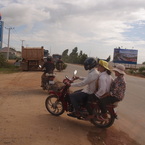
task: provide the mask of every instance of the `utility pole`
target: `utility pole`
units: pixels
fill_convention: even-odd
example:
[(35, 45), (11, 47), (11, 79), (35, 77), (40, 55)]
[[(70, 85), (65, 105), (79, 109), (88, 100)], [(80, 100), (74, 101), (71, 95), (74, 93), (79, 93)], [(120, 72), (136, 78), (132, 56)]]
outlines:
[(23, 47), (23, 42), (26, 40), (21, 40), (22, 41), (22, 45)]
[(11, 29), (15, 29), (11, 27), (7, 28), (6, 27), (4, 28), (8, 29), (8, 44), (7, 49), (8, 47), (7, 54), (7, 60), (9, 60), (9, 50), (10, 38), (10, 33)]

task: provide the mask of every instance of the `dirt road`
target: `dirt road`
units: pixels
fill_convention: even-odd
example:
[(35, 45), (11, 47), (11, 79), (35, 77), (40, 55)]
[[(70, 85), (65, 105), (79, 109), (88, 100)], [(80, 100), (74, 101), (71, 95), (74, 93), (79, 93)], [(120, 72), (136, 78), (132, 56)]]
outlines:
[(43, 91), (40, 87), (40, 77), (43, 72), (18, 72), (20, 73), (6, 74), (0, 74), (0, 145), (140, 145), (136, 141), (132, 140), (129, 136), (123, 132), (116, 130), (113, 126), (107, 129), (100, 129), (95, 127), (88, 122), (82, 121), (68, 117), (66, 113), (59, 117), (51, 116), (46, 110), (44, 104), (45, 100), (47, 96), (47, 92)]

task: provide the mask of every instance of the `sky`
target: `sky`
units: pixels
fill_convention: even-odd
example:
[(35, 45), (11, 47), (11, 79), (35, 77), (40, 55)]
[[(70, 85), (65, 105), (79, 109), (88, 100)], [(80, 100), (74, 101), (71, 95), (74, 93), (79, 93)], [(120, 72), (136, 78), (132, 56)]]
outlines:
[(0, 12), (2, 16), (2, 21), (4, 21), (3, 43), (3, 47), (8, 45), (8, 28), (12, 28), (10, 31), (10, 46), (14, 48), (19, 51), (21, 48), (22, 44), (26, 47), (39, 47), (44, 46), (45, 50), (49, 50), (50, 54), (62, 54), (63, 50), (69, 49), (70, 54), (75, 47), (78, 47), (78, 52), (82, 51), (90, 57), (96, 57), (104, 59), (110, 55), (112, 60), (113, 58), (114, 48), (120, 47), (123, 49), (133, 49), (138, 50), (138, 56), (137, 63), (145, 62), (145, 0), (123, 0), (119, 1), (115, 0), (74, 0), (76, 1), (68, 0), (4, 0), (0, 2)]

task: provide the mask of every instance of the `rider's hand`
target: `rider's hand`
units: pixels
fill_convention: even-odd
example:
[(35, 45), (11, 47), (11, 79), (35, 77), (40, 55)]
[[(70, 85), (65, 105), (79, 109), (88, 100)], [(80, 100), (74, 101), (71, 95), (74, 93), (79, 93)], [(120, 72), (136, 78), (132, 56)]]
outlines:
[(62, 82), (68, 86), (72, 85), (71, 84), (70, 80), (66, 80), (68, 79), (65, 80)]
[(73, 80), (76, 80), (80, 78), (76, 76), (75, 76), (74, 75)]
[(70, 87), (71, 85), (72, 84), (68, 81), (64, 83), (66, 84), (66, 85)]

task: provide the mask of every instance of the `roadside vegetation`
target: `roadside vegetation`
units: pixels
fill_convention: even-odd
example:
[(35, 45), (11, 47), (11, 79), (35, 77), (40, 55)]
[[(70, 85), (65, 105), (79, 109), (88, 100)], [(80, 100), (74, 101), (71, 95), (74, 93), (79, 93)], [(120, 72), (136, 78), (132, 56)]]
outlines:
[(12, 73), (20, 71), (20, 68), (17, 66), (16, 66), (12, 63), (6, 60), (6, 59), (0, 52), (0, 73)]
[[(88, 58), (87, 54), (83, 53), (82, 51), (78, 52), (78, 48), (76, 46), (69, 55), (68, 52), (70, 50), (66, 49), (62, 54), (62, 57), (63, 61), (67, 63), (78, 64), (83, 64), (86, 58)], [(137, 69), (133, 69), (131, 68), (126, 70), (126, 72), (127, 74), (136, 76), (145, 77), (145, 67), (141, 67)], [(110, 56), (105, 60), (110, 61), (111, 57), (110, 59)], [(145, 62), (141, 63), (144, 64), (145, 64)]]
[(79, 64), (83, 64), (87, 57), (88, 57), (87, 54), (83, 53), (82, 51), (78, 52), (78, 48), (76, 46), (69, 55), (68, 52), (70, 50), (66, 49), (67, 50), (63, 51), (62, 56), (62, 60), (67, 63)]
[(141, 67), (138, 69), (131, 69), (127, 70), (127, 74), (128, 74), (141, 77), (145, 77), (145, 67)]
[[(66, 63), (79, 64), (83, 64), (86, 59), (87, 58), (88, 58), (87, 54), (83, 53), (82, 51), (78, 52), (78, 48), (76, 46), (69, 55), (68, 53), (69, 49), (64, 50), (62, 54), (62, 60)], [(11, 61), (7, 61), (5, 57), (0, 53), (0, 73), (12, 73), (21, 71), (19, 66), (15, 66), (14, 64), (15, 60)], [(127, 68), (126, 73), (130, 75), (144, 77), (145, 79), (145, 67), (141, 67), (137, 69), (128, 69)], [(110, 57), (108, 58), (109, 60), (110, 62)], [(144, 64), (145, 64), (145, 62), (141, 63)], [(67, 65), (64, 66), (67, 67)]]

